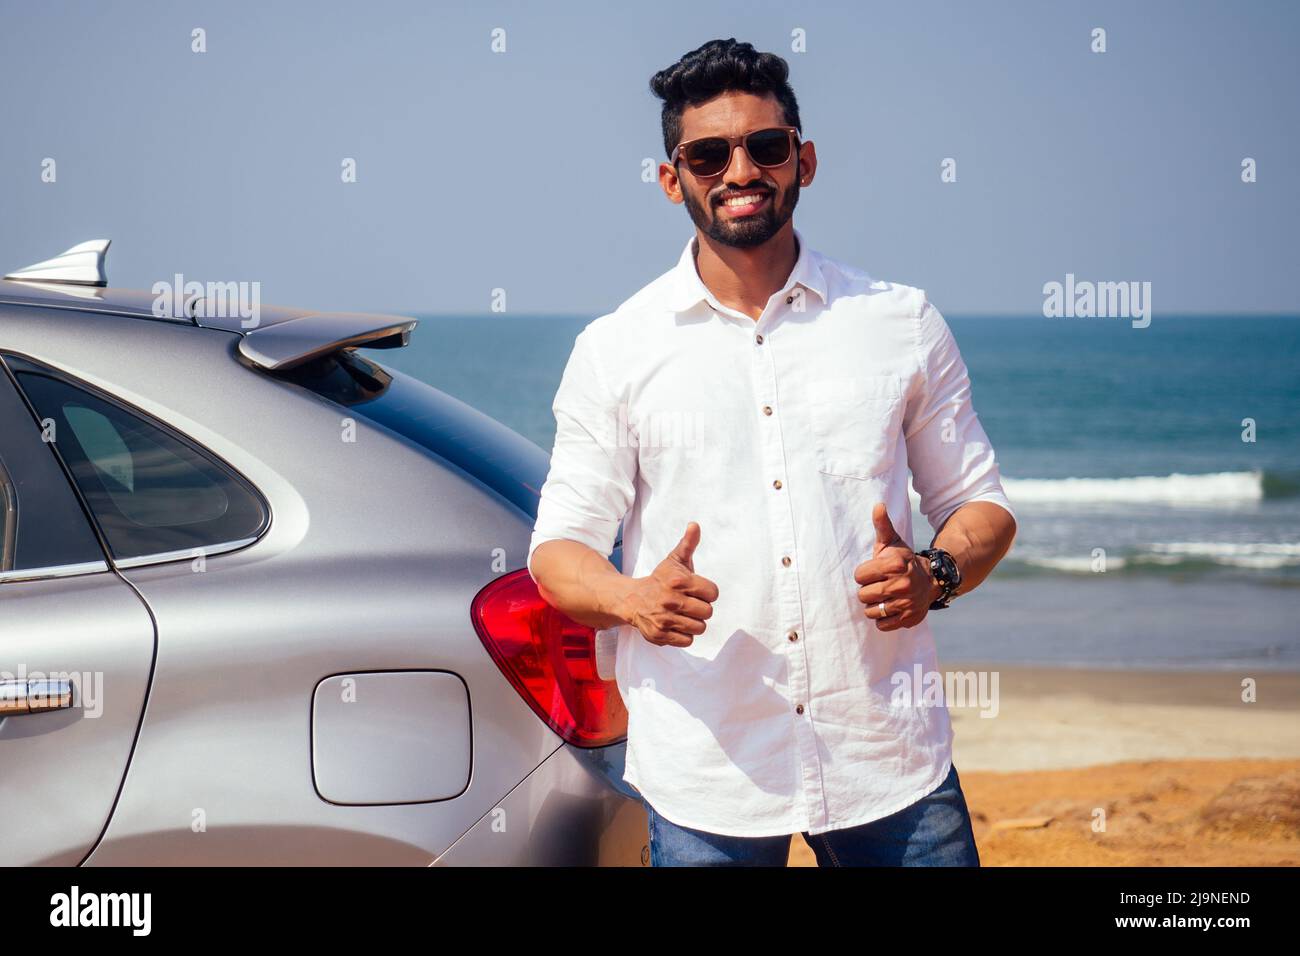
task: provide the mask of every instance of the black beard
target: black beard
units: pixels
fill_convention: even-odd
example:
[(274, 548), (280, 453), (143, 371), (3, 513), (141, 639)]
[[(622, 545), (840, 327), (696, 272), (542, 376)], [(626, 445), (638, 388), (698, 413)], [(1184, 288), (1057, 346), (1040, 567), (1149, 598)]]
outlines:
[(711, 216), (688, 190), (683, 190), (683, 197), (690, 216), (695, 225), (708, 236), (721, 244), (736, 248), (751, 248), (762, 245), (776, 234), (791, 218), (798, 201), (800, 189), (797, 177), (784, 195), (782, 205), (771, 204), (759, 214), (738, 219), (724, 219), (717, 214), (715, 204)]

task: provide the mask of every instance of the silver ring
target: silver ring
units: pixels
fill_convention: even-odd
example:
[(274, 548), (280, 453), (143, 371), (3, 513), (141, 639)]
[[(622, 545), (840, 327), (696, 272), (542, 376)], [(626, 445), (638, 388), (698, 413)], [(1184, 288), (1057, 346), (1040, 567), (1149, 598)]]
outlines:
[(881, 601), (878, 606), (881, 618), (887, 615), (886, 607), (884, 601)]

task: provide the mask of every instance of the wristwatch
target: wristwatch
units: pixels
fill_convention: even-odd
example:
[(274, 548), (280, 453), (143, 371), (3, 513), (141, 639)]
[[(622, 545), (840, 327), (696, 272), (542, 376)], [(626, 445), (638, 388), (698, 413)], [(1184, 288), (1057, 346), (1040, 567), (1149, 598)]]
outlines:
[(943, 589), (941, 595), (929, 607), (934, 610), (948, 607), (955, 591), (961, 583), (961, 574), (951, 554), (944, 549), (930, 548), (915, 552), (928, 561), (931, 573), (935, 580)]

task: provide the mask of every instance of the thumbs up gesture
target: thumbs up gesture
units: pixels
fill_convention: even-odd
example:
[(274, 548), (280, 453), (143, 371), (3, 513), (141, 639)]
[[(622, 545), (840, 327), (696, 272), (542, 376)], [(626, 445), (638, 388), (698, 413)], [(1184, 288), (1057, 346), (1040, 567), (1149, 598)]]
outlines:
[(694, 636), (706, 630), (705, 622), (712, 614), (712, 603), (718, 599), (719, 591), (716, 583), (695, 573), (694, 554), (702, 535), (697, 522), (690, 522), (678, 543), (648, 577), (635, 579), (634, 586), (626, 599), (625, 617), (650, 643), (683, 647), (693, 644)]
[(858, 598), (865, 606), (865, 614), (875, 622), (878, 629), (884, 631), (914, 627), (924, 619), (932, 602), (938, 598), (942, 589), (934, 579), (925, 560), (914, 553), (893, 527), (884, 502), (873, 506), (872, 519), (875, 530), (875, 542), (871, 558), (859, 565), (854, 572), (854, 580), (859, 585)]

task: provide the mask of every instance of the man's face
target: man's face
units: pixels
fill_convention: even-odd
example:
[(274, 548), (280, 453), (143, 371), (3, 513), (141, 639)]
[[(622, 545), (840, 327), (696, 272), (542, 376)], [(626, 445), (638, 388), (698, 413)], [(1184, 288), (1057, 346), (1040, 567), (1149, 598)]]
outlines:
[[(680, 159), (675, 168), (665, 163), (661, 168), (661, 182), (673, 201), (677, 190), (698, 230), (723, 244), (738, 248), (751, 248), (763, 244), (790, 221), (799, 197), (801, 175), (810, 181), (815, 162), (812, 143), (802, 143), (798, 152), (782, 167), (767, 168), (756, 165), (743, 147), (734, 148), (728, 168), (716, 176), (699, 180)], [(736, 135), (764, 128), (787, 125), (781, 108), (774, 96), (732, 92), (683, 110), (681, 142), (716, 135)], [(739, 206), (728, 206), (726, 199), (758, 193), (758, 202)]]

